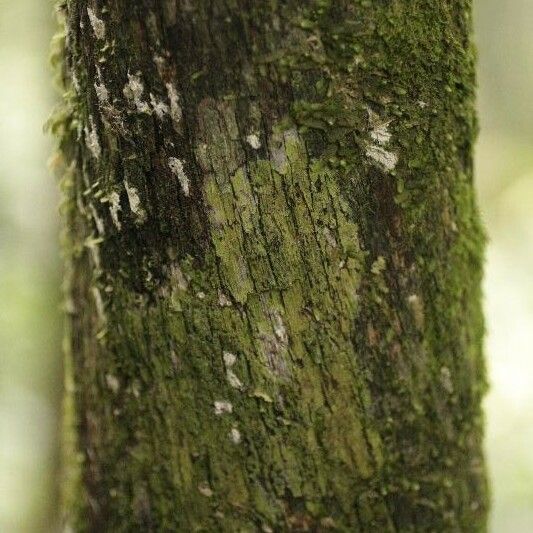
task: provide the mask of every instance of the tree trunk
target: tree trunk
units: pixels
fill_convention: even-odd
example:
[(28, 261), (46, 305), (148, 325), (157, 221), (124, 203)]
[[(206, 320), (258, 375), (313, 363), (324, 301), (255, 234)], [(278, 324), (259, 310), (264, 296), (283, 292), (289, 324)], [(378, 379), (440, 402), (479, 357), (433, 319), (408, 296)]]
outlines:
[(487, 489), (482, 454), (482, 415), (480, 404), (485, 389), (480, 288), (484, 237), (478, 219), (472, 180), (472, 145), (476, 130), (470, 0), (112, 0), (68, 0), (65, 5), (65, 111), (55, 123), (67, 169), (64, 176), (68, 297), (72, 409), (76, 454), (72, 451), (69, 485), (69, 520), (77, 531), (484, 531), (487, 511)]

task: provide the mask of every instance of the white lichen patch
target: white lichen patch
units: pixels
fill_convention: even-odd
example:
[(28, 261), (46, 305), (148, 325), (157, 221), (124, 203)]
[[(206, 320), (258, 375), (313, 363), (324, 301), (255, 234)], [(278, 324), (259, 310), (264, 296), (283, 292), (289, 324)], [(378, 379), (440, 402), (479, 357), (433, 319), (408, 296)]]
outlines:
[(173, 174), (177, 177), (180, 183), (182, 189), (185, 196), (190, 196), (190, 185), (189, 180), (184, 170), (184, 162), (179, 159), (171, 156), (168, 160), (168, 165)]
[(139, 383), (135, 382), (131, 385), (130, 389), (131, 395), (132, 393), (135, 398), (139, 399), (141, 395), (140, 387)]
[(108, 373), (105, 377), (106, 383), (109, 389), (115, 394), (117, 394), (120, 388), (120, 383), (117, 377), (113, 375)]
[(101, 40), (105, 39), (106, 29), (104, 21), (99, 18), (95, 13), (92, 8), (88, 7), (87, 12), (93, 31), (97, 39)]
[(198, 489), (199, 493), (206, 497), (212, 497), (214, 493), (213, 492), (213, 491), (207, 482), (203, 482), (205, 483), (201, 483), (198, 485)]
[(388, 171), (394, 170), (398, 162), (398, 157), (396, 154), (376, 145), (368, 145), (366, 151), (366, 155), (382, 166), (382, 167)]
[(89, 206), (90, 212), (91, 210), (92, 217), (95, 223), (98, 233), (103, 236), (105, 233), (105, 228), (104, 221), (99, 215), (96, 209), (92, 203), (90, 203)]
[(392, 121), (382, 121), (378, 114), (374, 112), (369, 108), (367, 108), (368, 115), (371, 128), (371, 136), (374, 141), (381, 145), (385, 145), (389, 143), (391, 139), (391, 134), (388, 129), (389, 125)]
[(72, 85), (76, 93), (79, 94), (81, 90), (80, 84), (77, 76), (75, 72), (72, 72), (71, 77), (71, 79)]
[(237, 356), (231, 352), (225, 351), (223, 353), (223, 358), (226, 368), (230, 368), (231, 367), (235, 364), (237, 360)]
[(130, 209), (136, 217), (137, 222), (141, 224), (145, 222), (147, 217), (146, 212), (141, 205), (141, 201), (137, 189), (134, 187), (129, 185), (129, 183), (125, 180), (125, 188), (127, 193)]
[(94, 238), (94, 235), (85, 240), (84, 244), (90, 252), (92, 260), (96, 270), (101, 271), (101, 263), (100, 258), (99, 245), (102, 241), (102, 238)]
[(132, 75), (128, 73), (128, 80), (127, 84), (123, 87), (123, 94), (128, 100), (133, 102), (136, 108), (139, 113), (144, 113), (151, 114), (150, 107), (147, 102), (143, 101), (142, 96), (144, 92), (144, 85), (139, 74)]
[(289, 340), (288, 334), (280, 312), (276, 310), (273, 310), (268, 313), (273, 331), (265, 331), (260, 334), (260, 338), (262, 342), (263, 351), (266, 357), (266, 363), (271, 372), (281, 378), (286, 378), (289, 374), (289, 368), (287, 364), (287, 360)]
[(277, 338), (282, 343), (286, 346), (288, 343), (288, 337), (286, 328), (280, 313), (277, 311), (271, 312), (271, 317), (273, 321), (274, 325), (274, 331)]
[(246, 138), (247, 143), (255, 150), (259, 149), (261, 146), (261, 142), (258, 135), (255, 133), (250, 133)]
[(386, 148), (391, 141), (392, 135), (388, 129), (391, 121), (383, 121), (380, 116), (369, 108), (367, 108), (371, 130), (370, 135), (373, 142), (368, 144), (366, 148), (366, 155), (374, 161), (378, 163), (381, 167), (390, 172), (395, 168), (398, 162), (398, 155)]
[(242, 390), (244, 386), (242, 382), (238, 377), (232, 370), (228, 370), (226, 374), (228, 383), (231, 387), (236, 389), (238, 390)]
[(157, 117), (162, 120), (170, 113), (170, 109), (168, 105), (161, 101), (157, 100), (155, 96), (150, 92), (150, 102), (153, 110)]
[(378, 126), (371, 131), (371, 135), (372, 139), (376, 141), (378, 144), (383, 145), (387, 144), (391, 139), (391, 134), (388, 129), (389, 122)]
[(109, 105), (109, 92), (108, 90), (103, 83), (95, 83), (94, 86), (98, 101), (101, 106), (105, 106)]
[(230, 307), (232, 306), (232, 302), (229, 299), (223, 292), (219, 292), (218, 298), (218, 302), (221, 307)]
[(121, 228), (121, 223), (119, 219), (119, 213), (122, 209), (120, 202), (120, 196), (117, 192), (113, 191), (108, 195), (110, 215), (115, 226), (120, 232)]
[(242, 439), (242, 436), (240, 431), (236, 428), (232, 428), (229, 434), (229, 436), (231, 440), (234, 444), (240, 444)]
[(170, 113), (173, 123), (175, 129), (178, 130), (182, 119), (183, 113), (180, 103), (180, 97), (178, 93), (176, 88), (171, 83), (167, 83), (166, 86), (168, 96), (170, 104)]
[(235, 364), (237, 360), (237, 356), (230, 352), (225, 351), (223, 354), (224, 363), (226, 368), (226, 377), (228, 382), (231, 387), (239, 390), (243, 390), (243, 383), (238, 377), (232, 369)]
[(103, 323), (105, 323), (107, 319), (105, 311), (105, 308), (101, 293), (98, 287), (92, 287), (92, 293), (95, 304), (96, 309), (99, 320)]
[(90, 124), (84, 128), (85, 138), (85, 142), (87, 147), (95, 159), (99, 159), (101, 155), (101, 148), (97, 131), (96, 130), (93, 117), (90, 115), (89, 120)]
[(233, 405), (228, 401), (215, 401), (214, 404), (215, 415), (219, 416), (225, 414), (231, 414), (233, 411)]

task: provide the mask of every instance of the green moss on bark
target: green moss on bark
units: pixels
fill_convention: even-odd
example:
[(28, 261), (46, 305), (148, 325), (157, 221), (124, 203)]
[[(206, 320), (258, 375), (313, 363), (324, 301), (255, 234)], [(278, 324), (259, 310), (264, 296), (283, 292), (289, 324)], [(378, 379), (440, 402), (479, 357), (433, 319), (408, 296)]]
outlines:
[(471, 152), (476, 128), (474, 110), (474, 57), (470, 40), (470, 2), (405, 2), (325, 1), (254, 3), (238, 0), (223, 3), (156, 1), (132, 5), (123, 0), (106, 7), (80, 0), (66, 3), (66, 69), (69, 87), (65, 113), (56, 123), (70, 175), (65, 216), (69, 245), (69, 300), (77, 446), (83, 458), (80, 508), (70, 513), (79, 530), (230, 531), (481, 531), (485, 528), (487, 497), (481, 448), (482, 424), (480, 405), (484, 387), (480, 293), (483, 241), (473, 194)]

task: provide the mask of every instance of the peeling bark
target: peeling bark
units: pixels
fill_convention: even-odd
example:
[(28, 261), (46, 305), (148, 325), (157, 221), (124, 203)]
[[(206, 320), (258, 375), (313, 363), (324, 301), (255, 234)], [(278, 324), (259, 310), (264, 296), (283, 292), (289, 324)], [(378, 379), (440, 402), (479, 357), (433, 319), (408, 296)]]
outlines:
[(484, 531), (487, 508), (480, 404), (485, 388), (480, 290), (484, 236), (479, 224), (472, 181), (472, 143), (476, 134), (470, 0), (335, 1), (167, 0), (126, 1), (69, 0), (65, 5), (65, 107), (51, 127), (59, 133), (66, 170), (63, 180), (69, 323), (70, 437), (67, 518), (77, 531)]

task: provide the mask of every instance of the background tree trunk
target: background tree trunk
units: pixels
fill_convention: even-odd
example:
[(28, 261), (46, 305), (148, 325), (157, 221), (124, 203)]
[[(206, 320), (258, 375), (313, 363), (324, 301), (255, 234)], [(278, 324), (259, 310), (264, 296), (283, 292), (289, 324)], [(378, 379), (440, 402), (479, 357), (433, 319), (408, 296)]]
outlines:
[(113, 0), (69, 0), (63, 7), (66, 23), (65, 77), (68, 85), (64, 114), (55, 122), (67, 168), (64, 179), (70, 334), (67, 412), (73, 423), (67, 486), (70, 519), (78, 531), (479, 531), (485, 528), (487, 501), (483, 461), (481, 399), (485, 389), (480, 301), (483, 235), (478, 222), (472, 182), (472, 143), (476, 132), (470, 0), (264, 0)]

